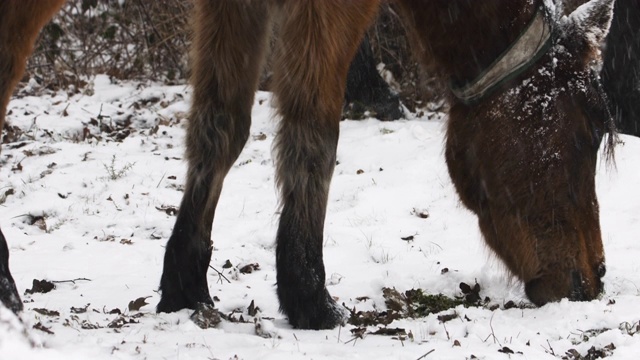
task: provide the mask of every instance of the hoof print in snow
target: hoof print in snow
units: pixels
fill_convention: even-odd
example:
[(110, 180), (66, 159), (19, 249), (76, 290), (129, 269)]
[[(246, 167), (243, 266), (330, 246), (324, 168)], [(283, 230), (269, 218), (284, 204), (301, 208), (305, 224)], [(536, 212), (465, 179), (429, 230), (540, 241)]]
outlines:
[(245, 274), (249, 274), (254, 272), (260, 270), (260, 265), (257, 263), (253, 263), (241, 267), (239, 270), (240, 273)]
[(196, 309), (190, 317), (193, 322), (199, 327), (203, 329), (212, 328), (216, 327), (221, 321), (221, 317), (219, 312), (213, 305), (209, 304), (201, 303), (197, 303)]

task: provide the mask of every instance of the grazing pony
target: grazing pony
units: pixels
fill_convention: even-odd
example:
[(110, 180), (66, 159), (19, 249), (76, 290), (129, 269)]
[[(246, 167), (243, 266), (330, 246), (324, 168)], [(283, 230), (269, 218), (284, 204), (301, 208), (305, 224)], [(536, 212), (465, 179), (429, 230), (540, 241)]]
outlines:
[[(611, 19), (613, 0), (592, 0), (564, 19), (548, 0), (399, 0), (399, 5), (412, 32), (419, 60), (451, 84), (451, 108), (445, 153), (449, 171), (463, 203), (476, 214), (486, 242), (524, 284), (528, 297), (538, 305), (565, 297), (575, 300), (591, 300), (600, 293), (605, 269), (594, 180), (597, 148), (610, 123), (606, 105), (591, 67)], [(193, 99), (187, 138), (188, 178), (178, 217), (166, 249), (158, 312), (170, 312), (211, 303), (206, 275), (212, 252), (211, 227), (224, 179), (248, 139), (253, 101), (265, 53), (270, 20), (276, 11), (284, 12), (273, 68), (272, 86), (281, 120), (275, 145), (277, 156), (277, 182), (281, 196), (282, 209), (276, 241), (277, 291), (281, 309), (295, 328), (331, 328), (344, 321), (344, 313), (326, 290), (322, 245), (329, 186), (335, 164), (341, 111), (348, 68), (365, 31), (377, 14), (378, 0), (196, 0), (192, 71)], [(15, 291), (6, 265), (2, 274), (11, 286), (0, 289), (0, 294)], [(50, 1), (51, 10), (61, 1)], [(0, 12), (0, 24), (4, 24), (4, 12)]]
[[(414, 35), (418, 58), (452, 84), (451, 110), (447, 134), (446, 159), (453, 182), (464, 204), (478, 215), (480, 227), (487, 243), (522, 282), (530, 299), (539, 305), (566, 297), (575, 300), (593, 299), (600, 293), (605, 269), (594, 180), (597, 151), (608, 122), (607, 108), (591, 67), (611, 20), (613, 0), (593, 0), (565, 18), (549, 2), (525, 0), (441, 0), (405, 1), (398, 2)], [(201, 1), (196, 1), (193, 64), (193, 103), (187, 138), (188, 181), (174, 230), (167, 244), (158, 310), (167, 312), (211, 302), (205, 274), (211, 257), (211, 226), (224, 177), (242, 149), (249, 134), (251, 108), (265, 50), (270, 16), (275, 10), (284, 12), (273, 67), (273, 87), (281, 120), (275, 144), (278, 187), (281, 193), (282, 208), (276, 241), (277, 292), (281, 309), (295, 328), (330, 328), (343, 321), (343, 314), (325, 288), (325, 273), (322, 256), (323, 230), (329, 186), (336, 159), (340, 115), (348, 66), (367, 27), (375, 17), (378, 1), (297, 0), (277, 1)]]

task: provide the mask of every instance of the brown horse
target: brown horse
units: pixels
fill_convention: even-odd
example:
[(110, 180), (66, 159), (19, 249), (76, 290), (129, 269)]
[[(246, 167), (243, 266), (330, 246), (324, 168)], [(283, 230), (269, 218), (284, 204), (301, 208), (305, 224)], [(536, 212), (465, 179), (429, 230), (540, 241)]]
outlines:
[[(613, 0), (595, 0), (559, 22), (560, 9), (552, 9), (541, 1), (399, 0), (407, 22), (413, 29), (420, 59), (454, 85), (447, 136), (446, 157), (451, 175), (464, 204), (478, 215), (480, 226), (487, 243), (524, 284), (528, 297), (537, 305), (567, 297), (574, 300), (591, 300), (600, 293), (605, 269), (594, 180), (597, 149), (610, 120), (590, 66), (598, 57), (598, 48), (608, 28), (612, 14)], [(211, 254), (210, 230), (223, 179), (240, 152), (248, 136), (251, 107), (264, 53), (270, 14), (276, 11), (284, 12), (274, 64), (273, 87), (282, 117), (276, 142), (278, 186), (281, 192), (282, 210), (277, 237), (277, 291), (281, 308), (295, 328), (331, 328), (342, 321), (343, 315), (326, 290), (322, 253), (323, 229), (329, 185), (336, 158), (340, 113), (348, 65), (365, 30), (375, 16), (377, 1), (213, 1), (196, 1), (196, 37), (194, 43), (194, 96), (188, 140), (189, 179), (174, 231), (167, 245), (158, 311), (173, 311), (211, 302), (205, 277)], [(497, 67), (499, 74), (486, 78)]]
[[(544, 0), (399, 0), (399, 5), (413, 34), (419, 59), (452, 85), (451, 110), (447, 133), (446, 158), (450, 174), (463, 203), (478, 215), (480, 227), (488, 245), (525, 284), (526, 293), (536, 305), (566, 297), (575, 300), (591, 300), (600, 293), (605, 268), (594, 182), (596, 154), (603, 133), (608, 130), (609, 117), (590, 64), (598, 59), (598, 49), (611, 20), (613, 0), (593, 0), (560, 21), (561, 10)], [(272, 88), (276, 96), (281, 121), (276, 141), (278, 186), (281, 193), (282, 209), (277, 237), (277, 292), (281, 309), (295, 328), (332, 328), (343, 321), (343, 314), (325, 288), (322, 242), (328, 192), (336, 157), (340, 117), (348, 66), (364, 33), (375, 17), (379, 1), (297, 0), (196, 0), (193, 52), (193, 101), (187, 137), (188, 180), (174, 231), (167, 244), (160, 287), (162, 294), (157, 311), (169, 312), (211, 303), (206, 275), (212, 252), (211, 226), (225, 176), (240, 153), (249, 135), (251, 109), (266, 46), (269, 22), (274, 12), (284, 12), (275, 56)], [(27, 31), (30, 40), (61, 1), (41, 2), (43, 19)], [(18, 49), (8, 46), (0, 41), (0, 56), (33, 46), (25, 40)], [(20, 73), (9, 66), (10, 82), (0, 84), (7, 95)], [(16, 291), (6, 266), (0, 275), (14, 287), (0, 287), (0, 294)], [(19, 4), (11, 1), (2, 4), (14, 10), (37, 3), (31, 0)], [(7, 296), (2, 301), (17, 310), (16, 298)], [(23, 28), (19, 21), (10, 28), (14, 33)], [(1, 11), (0, 26), (6, 23), (6, 11)], [(2, 37), (9, 29), (2, 26)]]

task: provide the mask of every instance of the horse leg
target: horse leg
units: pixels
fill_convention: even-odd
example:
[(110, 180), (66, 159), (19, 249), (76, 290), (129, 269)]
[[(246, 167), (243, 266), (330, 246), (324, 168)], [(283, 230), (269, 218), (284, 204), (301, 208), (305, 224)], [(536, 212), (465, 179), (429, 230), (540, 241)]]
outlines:
[(195, 308), (198, 303), (212, 304), (206, 276), (212, 252), (211, 231), (212, 223), (224, 178), (246, 143), (249, 134), (253, 101), (266, 45), (271, 3), (263, 0), (228, 0), (220, 1), (198, 0), (195, 4), (195, 36), (193, 44), (193, 68), (192, 72), (193, 100), (186, 140), (188, 165), (187, 183), (174, 229), (166, 247), (163, 272), (160, 283), (161, 299), (157, 307), (157, 312), (171, 312), (186, 308)]
[[(40, 30), (45, 25), (64, 2), (64, 0), (8, 0), (0, 2), (0, 129), (4, 126), (5, 115), (7, 106), (14, 88), (23, 74), (28, 56), (31, 54), (35, 41)], [(9, 269), (9, 249), (5, 238), (0, 230), (0, 301), (8, 308), (16, 312), (22, 311), (23, 306)]]
[(319, 329), (335, 327), (343, 321), (344, 315), (325, 288), (325, 273), (323, 261), (323, 230), (330, 182), (335, 164), (341, 112), (348, 67), (362, 36), (377, 12), (377, 1), (291, 0), (282, 4), (286, 16), (281, 28), (281, 39), (276, 51), (274, 74), (274, 88), (282, 118), (275, 145), (277, 156), (277, 183), (281, 193), (282, 209), (277, 238), (276, 258), (278, 295), (281, 311), (288, 316), (290, 324), (296, 328)]
[(9, 252), (8, 245), (4, 236), (0, 230), (0, 302), (6, 307), (16, 313), (23, 309), (23, 305), (22, 303), (14, 281), (9, 269)]

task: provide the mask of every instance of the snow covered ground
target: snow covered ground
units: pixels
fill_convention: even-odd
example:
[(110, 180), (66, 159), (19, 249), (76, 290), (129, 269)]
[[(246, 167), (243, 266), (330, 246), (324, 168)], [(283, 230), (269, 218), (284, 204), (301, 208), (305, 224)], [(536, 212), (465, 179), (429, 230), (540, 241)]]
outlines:
[[(640, 139), (625, 136), (617, 151), (617, 169), (600, 164), (597, 182), (608, 268), (604, 296), (598, 300), (580, 303), (563, 301), (538, 308), (503, 308), (508, 301), (527, 302), (521, 284), (507, 276), (501, 263), (484, 247), (474, 216), (460, 205), (442, 159), (444, 116), (433, 114), (410, 120), (383, 123), (376, 120), (342, 121), (337, 165), (332, 185), (325, 234), (325, 257), (329, 292), (348, 307), (360, 310), (385, 309), (382, 287), (396, 288), (400, 292), (420, 287), (426, 293), (460, 296), (459, 282), (481, 284), (480, 296), (491, 298), (485, 307), (458, 307), (445, 313), (458, 315), (443, 323), (436, 313), (423, 318), (396, 320), (387, 327), (404, 329), (407, 336), (369, 335), (379, 328), (373, 325), (361, 338), (352, 335), (352, 325), (325, 331), (293, 330), (279, 312), (275, 291), (274, 240), (278, 217), (271, 148), (277, 119), (273, 119), (269, 93), (257, 93), (250, 140), (227, 178), (212, 232), (215, 249), (211, 265), (224, 275), (209, 271), (210, 291), (222, 313), (251, 320), (245, 324), (225, 321), (215, 329), (200, 329), (189, 319), (190, 311), (156, 315), (154, 311), (165, 243), (170, 234), (185, 178), (183, 137), (190, 91), (189, 87), (131, 83), (114, 84), (103, 75), (93, 81), (93, 94), (52, 93), (44, 96), (16, 96), (9, 105), (9, 123), (17, 128), (1, 153), (0, 223), (10, 245), (13, 275), (22, 294), (32, 287), (34, 279), (55, 282), (52, 292), (24, 294), (23, 326), (7, 309), (0, 309), (0, 359), (413, 359), (580, 359), (603, 354), (613, 359), (635, 359), (640, 350), (640, 271), (638, 233), (640, 226)], [(271, 337), (258, 336), (247, 309), (252, 300), (261, 309), (259, 323)], [(129, 308), (129, 302), (145, 297), (147, 306)], [(259, 268), (246, 275), (238, 270), (253, 263)]]

